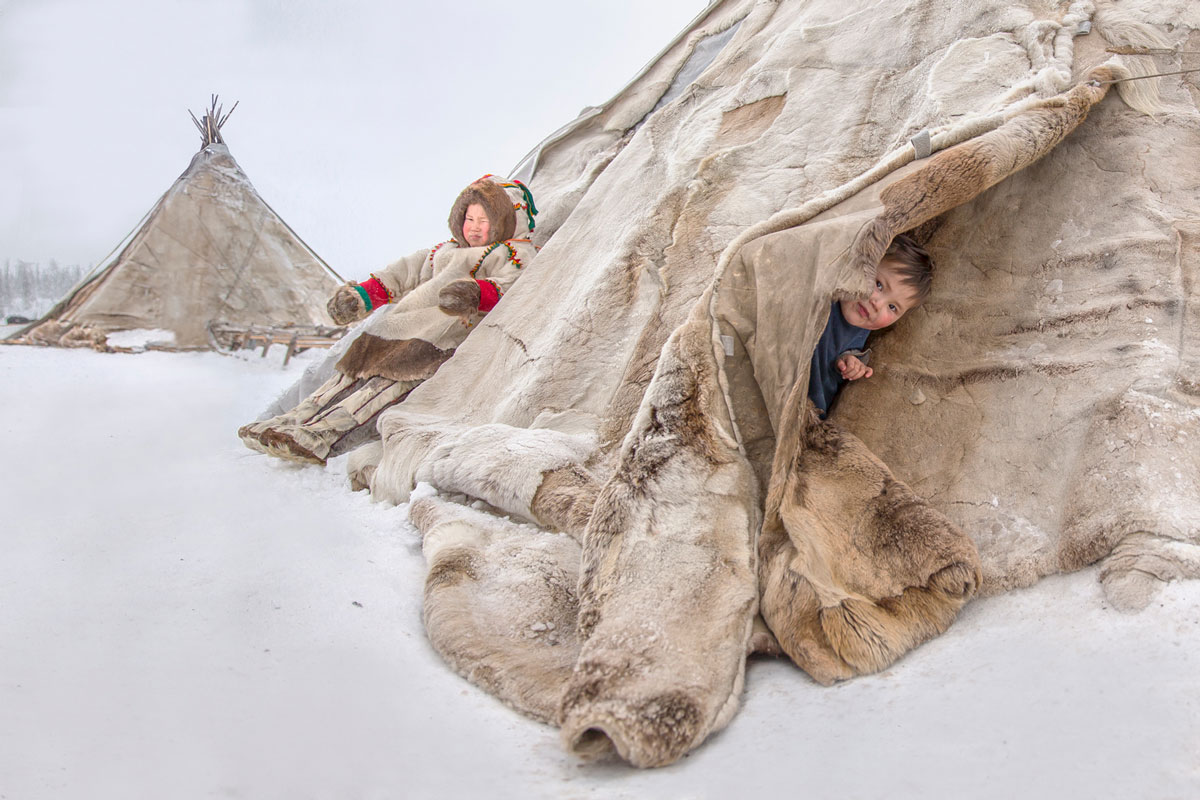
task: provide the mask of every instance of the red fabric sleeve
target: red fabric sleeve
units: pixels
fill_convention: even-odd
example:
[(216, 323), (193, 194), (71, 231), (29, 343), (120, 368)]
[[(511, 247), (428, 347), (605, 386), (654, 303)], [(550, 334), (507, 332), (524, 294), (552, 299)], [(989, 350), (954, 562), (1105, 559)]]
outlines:
[(482, 312), (490, 311), (498, 302), (500, 298), (500, 293), (497, 286), (493, 282), (486, 280), (477, 280), (480, 290), (480, 301), (477, 309)]
[(370, 298), (372, 305), (372, 309), (377, 308), (389, 302), (389, 295), (387, 290), (381, 282), (376, 278), (372, 278), (359, 284), (366, 290)]

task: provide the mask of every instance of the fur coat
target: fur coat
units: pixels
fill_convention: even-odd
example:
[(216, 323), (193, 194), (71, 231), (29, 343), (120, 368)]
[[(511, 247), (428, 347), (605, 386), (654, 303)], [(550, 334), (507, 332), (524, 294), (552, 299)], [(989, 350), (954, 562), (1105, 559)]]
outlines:
[[(447, 221), (453, 238), (398, 259), (374, 275), (393, 299), (364, 322), (361, 332), (336, 365), (336, 370), (351, 378), (382, 377), (400, 381), (421, 380), (431, 376), (465, 338), (480, 315), (464, 320), (441, 311), (438, 306), (439, 291), (453, 281), (470, 278), (489, 281), (502, 296), (517, 279), (537, 251), (527, 236), (533, 225), (519, 188), (505, 190), (498, 179), (488, 177), (472, 184), (457, 197)], [(463, 238), (462, 227), (468, 204), (479, 201), (488, 214), (493, 239), (487, 246), (471, 247)]]

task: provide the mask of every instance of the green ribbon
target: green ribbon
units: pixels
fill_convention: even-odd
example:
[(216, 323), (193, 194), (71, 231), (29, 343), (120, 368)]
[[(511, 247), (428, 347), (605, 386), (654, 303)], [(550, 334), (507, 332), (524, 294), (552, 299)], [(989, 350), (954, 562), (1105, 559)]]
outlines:
[(514, 179), (513, 184), (521, 190), (525, 199), (529, 230), (533, 230), (535, 226), (535, 222), (533, 218), (539, 213), (535, 205), (532, 193), (522, 182)]
[(373, 310), (373, 304), (367, 291), (362, 285), (356, 284), (354, 287), (361, 297), (364, 303), (365, 308), (368, 312)]

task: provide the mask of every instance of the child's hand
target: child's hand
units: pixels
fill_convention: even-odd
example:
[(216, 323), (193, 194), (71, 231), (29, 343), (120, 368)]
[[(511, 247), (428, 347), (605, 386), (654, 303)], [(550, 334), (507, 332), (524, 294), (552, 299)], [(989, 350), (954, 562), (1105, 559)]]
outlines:
[(873, 370), (855, 356), (846, 354), (839, 357), (835, 363), (837, 368), (844, 379), (850, 381), (856, 380), (860, 378), (870, 378), (873, 374)]

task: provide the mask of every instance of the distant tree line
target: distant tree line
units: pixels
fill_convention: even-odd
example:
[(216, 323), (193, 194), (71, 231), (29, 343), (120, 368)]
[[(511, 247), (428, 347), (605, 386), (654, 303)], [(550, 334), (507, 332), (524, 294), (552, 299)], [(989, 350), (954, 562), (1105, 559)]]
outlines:
[(0, 324), (9, 316), (17, 315), (33, 319), (42, 316), (76, 284), (84, 273), (81, 265), (62, 265), (52, 259), (45, 264), (6, 259), (0, 269)]

